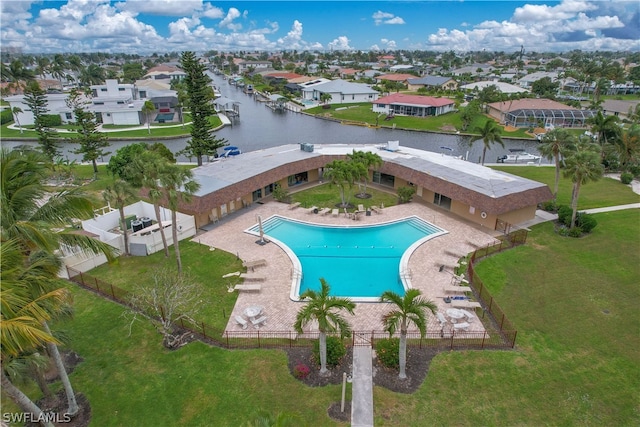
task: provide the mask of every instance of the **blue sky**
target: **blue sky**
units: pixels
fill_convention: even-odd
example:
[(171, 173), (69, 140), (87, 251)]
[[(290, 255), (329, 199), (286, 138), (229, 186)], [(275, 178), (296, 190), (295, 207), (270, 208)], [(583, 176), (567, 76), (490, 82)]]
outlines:
[(502, 1), (233, 1), (175, 0), (78, 0), (58, 1), (4, 0), (0, 4), (0, 39), (3, 49), (9, 47), (29, 53), (86, 52), (94, 51), (140, 53), (193, 50), (199, 52), (210, 50), (237, 51), (297, 49), (302, 50), (420, 50), (453, 51), (488, 50), (515, 52), (523, 45), (526, 51), (611, 50), (640, 50), (640, 3), (614, 0)]

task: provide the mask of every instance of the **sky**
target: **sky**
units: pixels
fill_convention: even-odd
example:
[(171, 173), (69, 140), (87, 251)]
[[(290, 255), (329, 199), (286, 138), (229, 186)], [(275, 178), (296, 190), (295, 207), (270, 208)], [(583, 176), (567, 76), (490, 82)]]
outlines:
[(233, 1), (177, 0), (69, 0), (65, 1), (29, 0), (1, 0), (0, 5), (0, 40), (2, 48), (27, 53), (59, 53), (102, 52), (140, 54), (190, 51), (203, 52), (214, 50), (228, 52), (241, 51), (317, 50), (321, 51), (354, 50), (370, 51), (422, 50), (462, 52), (487, 50), (492, 51), (517, 52), (523, 47), (526, 52), (564, 52), (575, 49), (586, 51), (640, 51), (640, 2), (611, 0), (511, 1), (459, 0), (455, 1)]

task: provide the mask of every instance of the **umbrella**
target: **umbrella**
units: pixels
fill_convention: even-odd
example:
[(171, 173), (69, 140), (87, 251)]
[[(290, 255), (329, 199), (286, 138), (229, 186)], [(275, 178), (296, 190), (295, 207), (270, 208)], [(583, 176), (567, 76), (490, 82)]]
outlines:
[(453, 151), (453, 149), (449, 147), (444, 146), (440, 146), (440, 149), (446, 150)]

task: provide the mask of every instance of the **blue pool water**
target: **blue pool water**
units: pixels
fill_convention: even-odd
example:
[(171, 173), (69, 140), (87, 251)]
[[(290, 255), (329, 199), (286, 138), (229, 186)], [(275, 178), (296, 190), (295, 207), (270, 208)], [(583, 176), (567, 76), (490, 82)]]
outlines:
[[(332, 295), (351, 298), (364, 301), (378, 299), (383, 292), (389, 290), (404, 296), (404, 287), (400, 274), (400, 264), (404, 253), (411, 247), (420, 243), (424, 239), (431, 238), (445, 233), (445, 231), (417, 217), (412, 217), (379, 225), (365, 226), (329, 226), (306, 223), (276, 216), (263, 220), (263, 231), (266, 236), (287, 246), (299, 260), (302, 271), (299, 287), (291, 296), (295, 298), (307, 289), (319, 290), (320, 286), (319, 278), (323, 277), (330, 285)], [(255, 226), (248, 231), (259, 234), (259, 226)]]

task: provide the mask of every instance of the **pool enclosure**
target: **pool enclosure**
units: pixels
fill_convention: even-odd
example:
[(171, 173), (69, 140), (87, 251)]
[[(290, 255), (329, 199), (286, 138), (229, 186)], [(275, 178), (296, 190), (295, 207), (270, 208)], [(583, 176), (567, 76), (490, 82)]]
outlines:
[(546, 127), (551, 125), (555, 127), (574, 128), (581, 128), (588, 127), (587, 120), (595, 116), (597, 112), (593, 110), (557, 109), (517, 109), (504, 114), (504, 121), (506, 125), (520, 128), (533, 127)]

